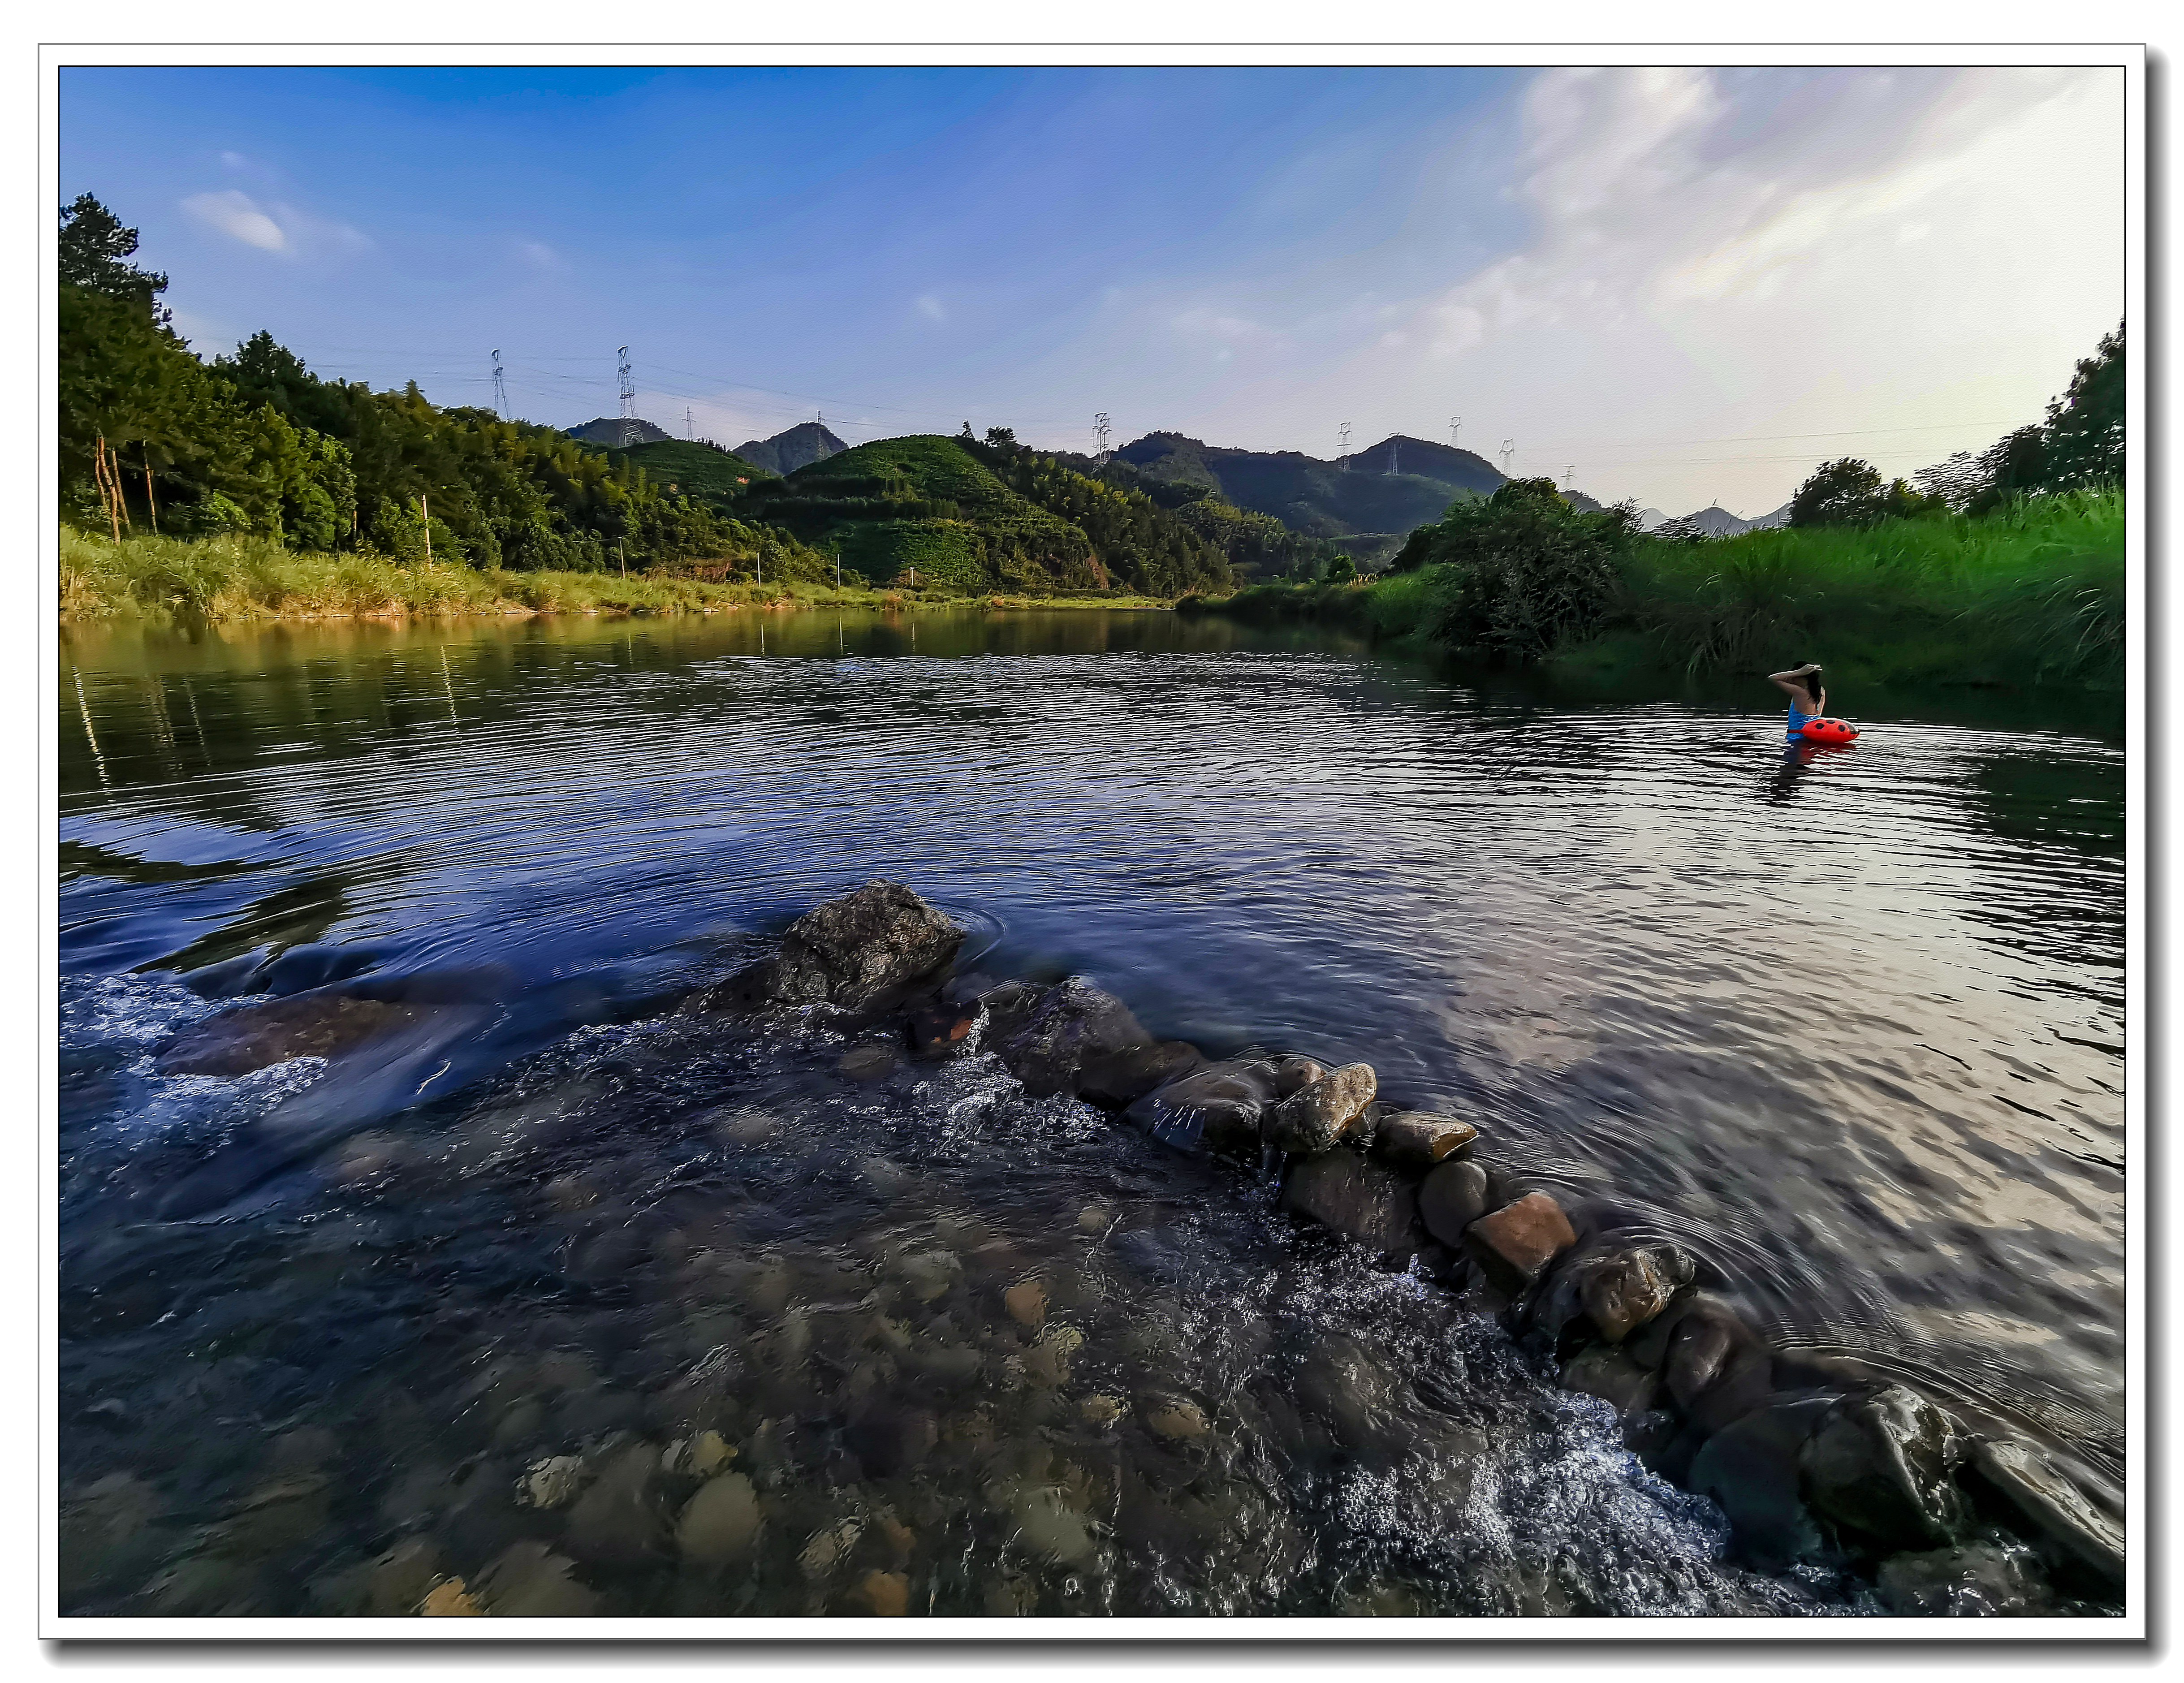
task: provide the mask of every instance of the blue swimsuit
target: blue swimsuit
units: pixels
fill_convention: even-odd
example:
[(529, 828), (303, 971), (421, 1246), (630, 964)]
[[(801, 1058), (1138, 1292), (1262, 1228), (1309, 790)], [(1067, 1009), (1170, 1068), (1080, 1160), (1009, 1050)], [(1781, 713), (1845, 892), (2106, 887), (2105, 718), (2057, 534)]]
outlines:
[(1794, 741), (1800, 738), (1802, 727), (1808, 719), (1816, 716), (1805, 714), (1797, 705), (1793, 701), (1789, 705), (1786, 739)]

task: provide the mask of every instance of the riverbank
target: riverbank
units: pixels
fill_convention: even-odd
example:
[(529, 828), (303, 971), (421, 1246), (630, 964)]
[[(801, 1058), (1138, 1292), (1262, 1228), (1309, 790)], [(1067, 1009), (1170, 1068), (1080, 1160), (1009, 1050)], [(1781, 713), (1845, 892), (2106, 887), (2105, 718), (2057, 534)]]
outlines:
[[(1797, 659), (1820, 660), (1840, 691), (1844, 686), (1966, 686), (2015, 690), (2055, 685), (2122, 695), (2125, 672), (2126, 509), (2121, 494), (2107, 492), (2031, 499), (1989, 515), (1891, 521), (1872, 527), (1770, 530), (1691, 544), (1642, 537), (1624, 555), (1615, 595), (1600, 606), (1596, 631), (1561, 643), (1544, 663), (1569, 677), (1615, 677), (1635, 673), (1758, 673)], [(1367, 632), (1383, 642), (1446, 648), (1443, 628), (1462, 583), (1457, 567), (1440, 565), (1357, 584), (1254, 587), (1202, 608), (1255, 623), (1318, 620)]]
[(513, 571), (446, 564), (410, 566), (374, 554), (297, 552), (265, 539), (234, 536), (192, 540), (141, 537), (112, 539), (63, 527), (60, 539), (60, 613), (67, 620), (189, 615), (220, 621), (522, 613), (705, 614), (752, 607), (866, 606), (901, 609), (958, 608), (975, 602), (1001, 607), (1162, 609), (1170, 605), (1157, 599), (1122, 594), (1050, 598), (1006, 595), (967, 597), (936, 591), (884, 589), (861, 584), (725, 582), (666, 575)]

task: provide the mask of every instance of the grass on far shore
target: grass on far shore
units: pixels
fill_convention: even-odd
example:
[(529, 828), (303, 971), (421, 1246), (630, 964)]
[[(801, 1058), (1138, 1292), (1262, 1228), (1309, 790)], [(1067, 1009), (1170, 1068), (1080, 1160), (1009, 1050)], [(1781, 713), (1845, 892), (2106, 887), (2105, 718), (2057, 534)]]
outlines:
[(60, 541), (60, 610), (64, 617), (82, 619), (185, 614), (223, 620), (538, 612), (658, 614), (708, 613), (749, 606), (1034, 607), (1162, 608), (1168, 605), (1156, 599), (1122, 595), (1042, 598), (1011, 594), (966, 596), (876, 588), (864, 583), (709, 582), (665, 575), (512, 571), (457, 564), (406, 565), (368, 552), (333, 554), (290, 550), (268, 539), (236, 536), (198, 539), (128, 537), (120, 541), (63, 527)]
[[(1690, 544), (1641, 537), (1624, 558), (1619, 587), (1596, 633), (1556, 649), (1548, 665), (1602, 677), (1650, 671), (1696, 674), (1758, 672), (1808, 659), (1822, 662), (1834, 677), (1886, 685), (1961, 684), (2017, 689), (2049, 683), (2120, 692), (2125, 679), (2126, 512), (2120, 493), (2095, 492), (2029, 498), (1986, 515), (1902, 519), (1865, 528), (1774, 529)], [(1306, 619), (1345, 624), (1384, 640), (1430, 646), (1457, 582), (1454, 568), (1437, 566), (1358, 584), (1259, 587), (1207, 607), (1259, 622)]]

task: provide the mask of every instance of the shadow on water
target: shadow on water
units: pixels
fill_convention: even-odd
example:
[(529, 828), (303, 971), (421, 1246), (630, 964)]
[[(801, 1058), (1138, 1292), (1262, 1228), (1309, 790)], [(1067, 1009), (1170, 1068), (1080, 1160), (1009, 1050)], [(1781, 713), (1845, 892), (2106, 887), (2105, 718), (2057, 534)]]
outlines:
[[(958, 611), (68, 631), (61, 672), (63, 1474), (70, 1605), (125, 1613), (400, 1611), (455, 1576), (499, 1608), (645, 1613), (948, 1612), (1694, 1612), (1858, 1610), (1849, 1580), (1758, 1574), (1725, 1558), (1719, 1513), (1639, 1469), (1599, 1404), (1557, 1389), (1489, 1324), (1274, 1212), (1265, 1189), (1020, 1089), (983, 1056), (932, 1066), (864, 1056), (816, 1028), (735, 1033), (671, 1011), (814, 900), (886, 873), (972, 924), (994, 974), (1093, 976), (1162, 1035), (1373, 1062), (1388, 1096), (1471, 1117), (1498, 1151), (1689, 1246), (1787, 1346), (1848, 1351), (2119, 1467), (2122, 1322), (2122, 752), (2112, 741), (2013, 716), (1878, 711), (1853, 749), (1785, 750), (1766, 698), (1595, 694), (1369, 655), (1357, 642), (1150, 613)], [(338, 1000), (358, 1034), (264, 1069), (163, 1067), (161, 1049), (234, 1002)]]

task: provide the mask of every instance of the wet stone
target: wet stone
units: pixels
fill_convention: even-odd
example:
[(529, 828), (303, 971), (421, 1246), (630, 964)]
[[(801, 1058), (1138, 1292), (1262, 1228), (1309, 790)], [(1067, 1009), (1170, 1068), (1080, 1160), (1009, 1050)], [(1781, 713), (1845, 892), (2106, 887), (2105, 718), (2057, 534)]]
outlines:
[(1131, 1047), (1091, 1061), (1081, 1070), (1077, 1086), (1078, 1097), (1110, 1110), (1124, 1109), (1148, 1094), (1189, 1075), (1206, 1064), (1206, 1057), (1195, 1047), (1183, 1041), (1168, 1041), (1149, 1045)]
[(1280, 1207), (1307, 1217), (1384, 1254), (1409, 1254), (1422, 1247), (1429, 1237), (1419, 1220), (1416, 1190), (1406, 1177), (1354, 1151), (1344, 1150), (1296, 1159), (1290, 1167), (1281, 1194)]
[(763, 1515), (751, 1480), (743, 1474), (730, 1472), (711, 1480), (694, 1496), (682, 1509), (676, 1527), (676, 1542), (685, 1560), (713, 1566), (739, 1558), (749, 1552), (759, 1532)]
[(2051, 1612), (2053, 1597), (2037, 1563), (2028, 1550), (1994, 1542), (1978, 1542), (1933, 1551), (1898, 1554), (1882, 1563), (1877, 1575), (1879, 1595), (1889, 1611), (1900, 1616), (1956, 1617), (2036, 1616)]
[(599, 1596), (575, 1578), (575, 1563), (536, 1541), (526, 1540), (513, 1544), (480, 1574), (475, 1596), (492, 1615), (502, 1617), (583, 1617), (599, 1611)]
[(1713, 1498), (1729, 1517), (1741, 1547), (1756, 1563), (1775, 1570), (1820, 1553), (1824, 1541), (1801, 1494), (1801, 1457), (1813, 1434), (1836, 1399), (1823, 1396), (1791, 1399), (1751, 1413), (1709, 1438), (1692, 1462), (1688, 1476), (1689, 1488)]
[(1022, 1281), (1009, 1288), (1004, 1295), (1005, 1306), (1011, 1318), (1022, 1324), (1036, 1329), (1045, 1324), (1047, 1307), (1047, 1293), (1042, 1283), (1035, 1279)]
[(161, 1073), (233, 1077), (302, 1057), (332, 1057), (413, 1025), (428, 1015), (428, 1008), (415, 1003), (308, 993), (231, 1010), (192, 1025), (160, 1050), (156, 1061)]
[(1005, 1064), (1034, 1096), (1076, 1093), (1082, 1073), (1089, 1065), (1102, 1064), (1123, 1052), (1149, 1045), (1151, 1039), (1123, 1001), (1082, 978), (1072, 977), (1049, 990), (1019, 1029), (996, 1041), (994, 1049)]
[(1421, 1218), (1430, 1236), (1450, 1247), (1462, 1248), (1469, 1226), (1489, 1211), (1488, 1175), (1483, 1165), (1456, 1160), (1440, 1164), (1427, 1174), (1417, 1194)]
[(610, 1565), (638, 1565), (665, 1550), (667, 1539), (666, 1522), (649, 1491), (649, 1483), (659, 1465), (659, 1452), (650, 1445), (637, 1444), (615, 1453), (571, 1507), (565, 1535), (566, 1546), (580, 1559)]
[(916, 1008), (909, 1014), (907, 1027), (912, 1050), (922, 1057), (942, 1057), (969, 1045), (982, 1015), (975, 1001), (962, 1006), (935, 1005)]
[(1466, 1231), (1466, 1242), (1473, 1255), (1491, 1271), (1523, 1282), (1535, 1280), (1556, 1256), (1576, 1243), (1576, 1235), (1557, 1201), (1545, 1192), (1535, 1192), (1474, 1222)]
[(1262, 1132), (1268, 1144), (1297, 1155), (1329, 1151), (1354, 1129), (1372, 1103), (1377, 1089), (1377, 1078), (1370, 1065), (1354, 1063), (1340, 1067), (1280, 1101), (1262, 1118)]
[(1947, 1542), (1965, 1528), (1970, 1508), (1950, 1478), (1954, 1439), (1947, 1420), (1930, 1402), (1903, 1386), (1888, 1386), (1867, 1396), (1847, 1398), (1831, 1411), (1802, 1452), (1805, 1482), (1815, 1507), (1836, 1520), (1897, 1550)]
[(1567, 1388), (1607, 1401), (1615, 1408), (1619, 1418), (1628, 1421), (1652, 1408), (1658, 1389), (1658, 1375), (1637, 1364), (1626, 1354), (1607, 1345), (1594, 1345), (1580, 1352), (1563, 1369), (1563, 1383)]
[(1322, 1065), (1312, 1059), (1299, 1056), (1286, 1056), (1273, 1060), (1275, 1073), (1274, 1099), (1285, 1099), (1323, 1078), (1328, 1072)]
[(1975, 1448), (1971, 1463), (1975, 1471), (2064, 1557), (2087, 1569), (2111, 1587), (2120, 1587), (2125, 1578), (2126, 1538), (2120, 1526), (2030, 1446), (2009, 1440), (1982, 1441)]
[(1211, 1428), (1204, 1410), (1193, 1400), (1157, 1393), (1142, 1399), (1140, 1407), (1146, 1426), (1157, 1435), (1172, 1440), (1193, 1440), (1205, 1436)]
[(900, 1059), (897, 1049), (887, 1042), (872, 1041), (861, 1044), (849, 1049), (838, 1060), (838, 1067), (841, 1073), (853, 1079), (867, 1083), (881, 1080), (894, 1071)]
[(520, 1505), (541, 1509), (562, 1507), (574, 1500), (586, 1480), (588, 1471), (581, 1457), (563, 1456), (545, 1458), (532, 1464), (518, 1482), (517, 1499)]
[(1125, 1112), (1127, 1118), (1159, 1141), (1184, 1151), (1203, 1151), (1256, 1157), (1259, 1150), (1261, 1116), (1277, 1089), (1277, 1067), (1271, 1060), (1247, 1059), (1208, 1064), (1133, 1101)]
[(451, 1577), (434, 1585), (416, 1609), (421, 1615), (433, 1617), (454, 1616), (483, 1616), (485, 1609), (469, 1594), (463, 1578)]
[(750, 1009), (770, 1004), (800, 1006), (827, 1003), (852, 1012), (873, 1010), (943, 967), (959, 947), (966, 933), (905, 885), (878, 879), (851, 894), (822, 904), (798, 918), (783, 934), (776, 957), (749, 967), (693, 1000), (695, 1010)]
[(867, 1574), (860, 1582), (854, 1594), (862, 1610), (875, 1616), (900, 1617), (908, 1613), (910, 1582), (905, 1574), (877, 1570)]
[(1374, 1133), (1373, 1148), (1376, 1154), (1401, 1167), (1428, 1171), (1469, 1147), (1478, 1137), (1474, 1125), (1453, 1117), (1418, 1112), (1399, 1111), (1380, 1118)]

